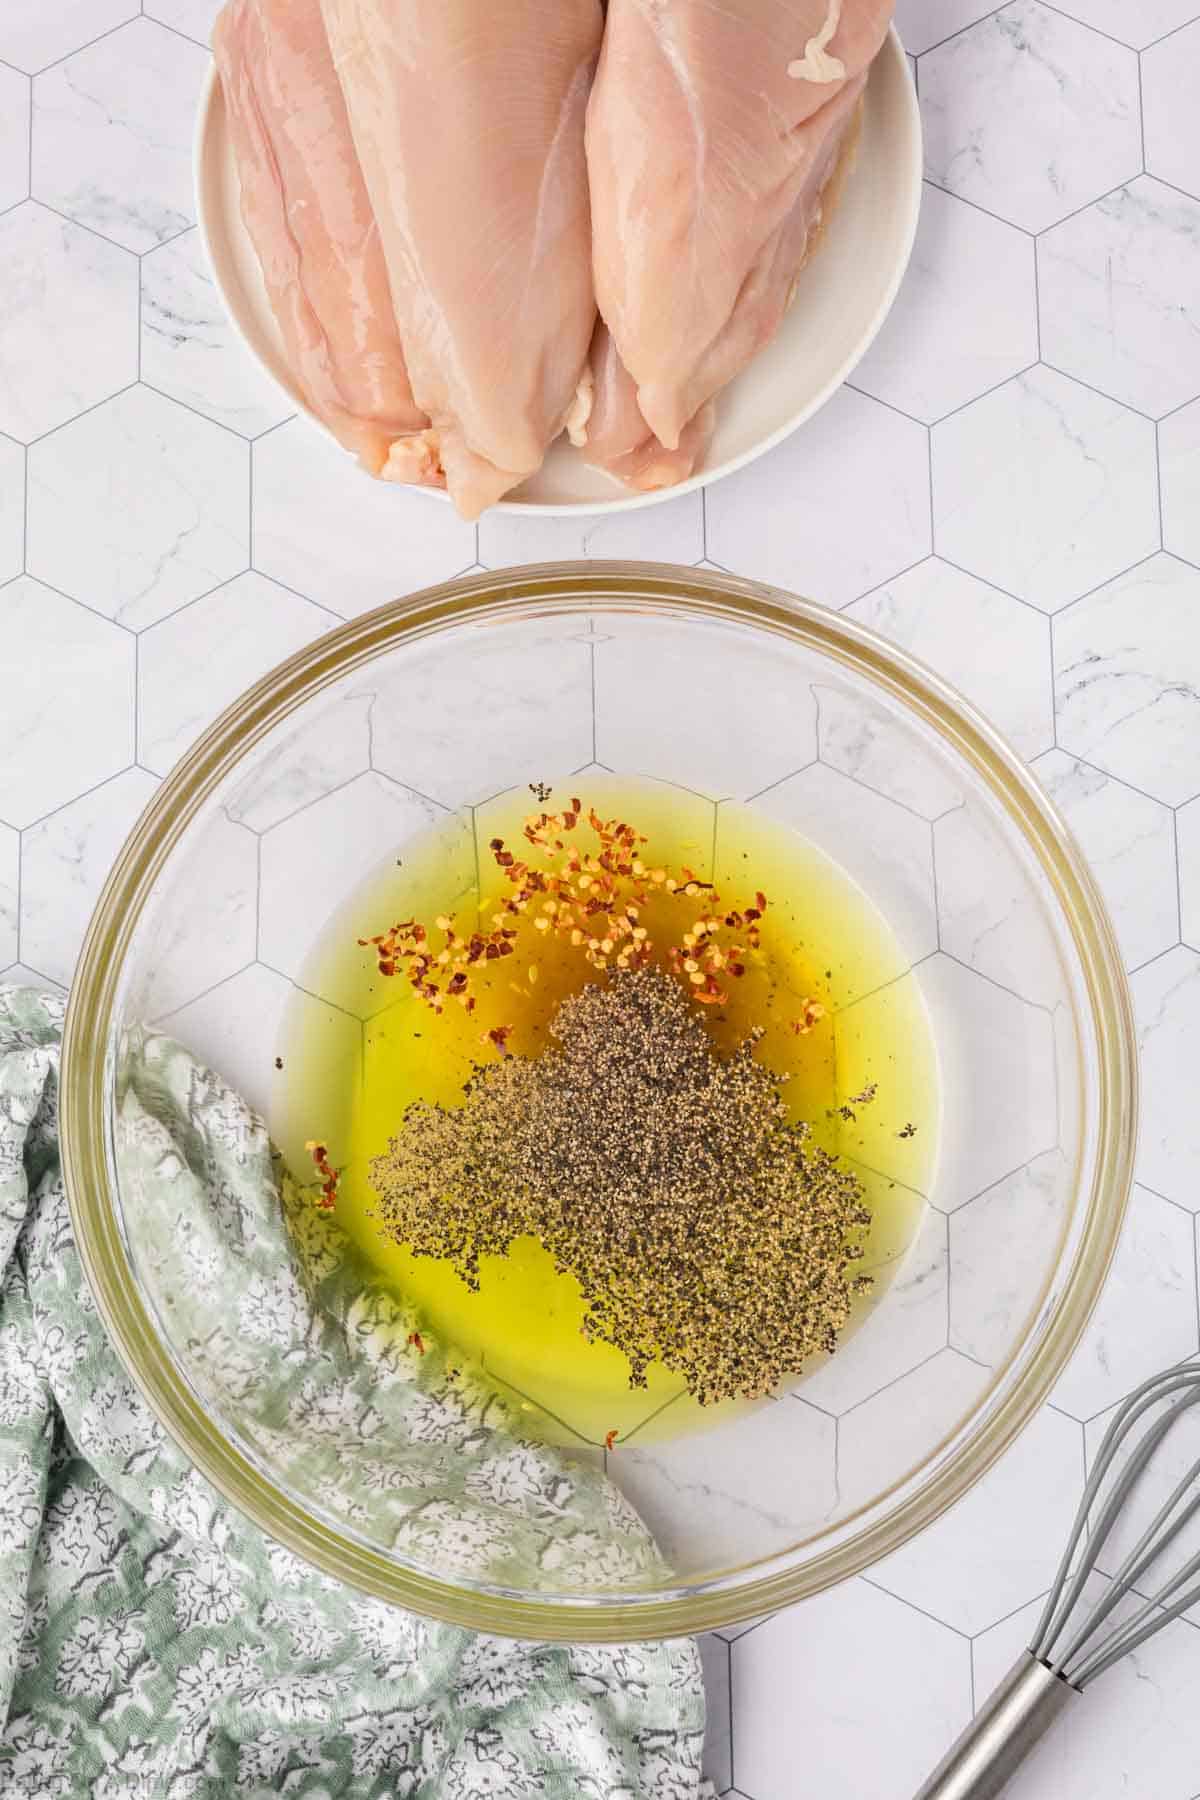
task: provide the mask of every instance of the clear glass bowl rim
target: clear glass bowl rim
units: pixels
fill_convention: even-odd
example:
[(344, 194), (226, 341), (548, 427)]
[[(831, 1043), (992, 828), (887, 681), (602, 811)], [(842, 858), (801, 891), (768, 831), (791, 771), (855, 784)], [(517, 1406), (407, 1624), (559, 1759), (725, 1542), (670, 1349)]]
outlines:
[[(667, 1638), (742, 1622), (817, 1593), (873, 1564), (936, 1519), (985, 1473), (1043, 1401), (1086, 1326), (1115, 1251), (1133, 1180), (1137, 1110), (1137, 1051), (1132, 1005), (1116, 940), (1096, 884), (1068, 829), (1030, 771), (975, 708), (931, 670), (866, 628), (829, 609), (768, 586), (711, 571), (648, 563), (591, 561), (540, 564), (496, 572), (476, 571), (376, 609), (336, 629), (279, 665), (229, 707), (176, 766), (145, 809), (112, 868), (89, 925), (68, 1005), (64, 1037), (60, 1113), (64, 1179), (80, 1256), (108, 1333), (140, 1392), (189, 1459), (238, 1510), (309, 1563), (365, 1592), (432, 1618), (503, 1635), (554, 1641), (625, 1641)], [(991, 1389), (987, 1417), (946, 1460), (888, 1511), (872, 1510), (865, 1527), (794, 1567), (781, 1557), (754, 1580), (716, 1581), (674, 1595), (597, 1600), (528, 1595), (434, 1579), (344, 1534), (273, 1483), (216, 1427), (175, 1365), (141, 1296), (120, 1224), (111, 1142), (112, 1040), (124, 961), (146, 899), (192, 819), (252, 745), (302, 703), (388, 649), (456, 627), (600, 606), (707, 618), (754, 629), (820, 650), (904, 705), (959, 753), (1033, 850), (1074, 942), (1095, 1038), (1095, 1154), (1082, 1225), (1056, 1307), (1029, 1358)]]

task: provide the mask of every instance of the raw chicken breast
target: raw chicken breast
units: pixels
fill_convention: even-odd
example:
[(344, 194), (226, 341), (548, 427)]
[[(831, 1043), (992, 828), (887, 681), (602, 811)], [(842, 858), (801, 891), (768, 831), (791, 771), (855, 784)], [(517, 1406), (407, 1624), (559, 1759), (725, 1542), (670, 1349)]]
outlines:
[[(321, 0), (364, 177), (379, 225), (415, 397), (431, 419), (424, 452), (439, 462), (460, 512), (470, 519), (535, 470), (577, 405), (595, 317), (583, 122), (604, 20), (598, 0)], [(405, 479), (414, 446), (401, 446), (389, 473)]]
[(684, 482), (703, 461), (714, 428), (714, 407), (709, 401), (682, 430), (678, 447), (668, 450), (648, 427), (639, 407), (636, 388), (618, 353), (608, 328), (600, 321), (594, 335), (590, 359), (591, 394), (586, 420), (572, 432), (572, 441), (581, 447), (586, 461), (609, 472), (635, 491), (648, 491)]
[[(216, 21), (214, 40), (240, 180), (242, 214), (260, 263), (272, 309), (282, 332), (287, 363), (310, 408), (374, 475), (380, 472), (396, 439), (429, 424), (412, 396), (377, 229), (355, 154), (342, 93), (330, 54), (318, 0), (230, 0)], [(425, 479), (444, 486), (435, 464), (425, 464)]]
[(667, 448), (676, 449), (690, 420), (775, 335), (819, 226), (825, 190), (851, 137), (867, 69), (886, 35), (893, 0), (610, 0), (603, 51), (589, 107), (587, 129), (597, 299), (649, 426)]

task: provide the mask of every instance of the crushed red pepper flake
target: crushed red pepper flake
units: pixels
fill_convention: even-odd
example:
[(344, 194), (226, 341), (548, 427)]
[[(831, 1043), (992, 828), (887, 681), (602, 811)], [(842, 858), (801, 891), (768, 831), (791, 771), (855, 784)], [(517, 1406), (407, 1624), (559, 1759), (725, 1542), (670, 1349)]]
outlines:
[(316, 1203), (321, 1210), (332, 1210), (336, 1203), (339, 1181), (338, 1171), (329, 1163), (327, 1145), (319, 1140), (308, 1140), (305, 1145), (306, 1151), (312, 1159), (315, 1169), (322, 1179), (320, 1194)]
[(607, 1452), (612, 1452), (619, 1435), (617, 1429), (613, 1428), (606, 1432), (604, 1440), (604, 1447)]
[(408, 1336), (406, 1341), (407, 1346), (416, 1348), (419, 1354), (424, 1355), (426, 1348), (420, 1331), (413, 1331)]

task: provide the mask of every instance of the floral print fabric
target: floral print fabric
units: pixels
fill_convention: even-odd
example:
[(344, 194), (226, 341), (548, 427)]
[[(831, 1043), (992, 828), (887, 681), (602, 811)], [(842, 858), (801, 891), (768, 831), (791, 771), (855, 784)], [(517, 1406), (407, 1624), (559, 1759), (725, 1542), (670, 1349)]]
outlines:
[[(0, 1795), (101, 1800), (193, 1800), (282, 1794), (320, 1800), (693, 1800), (699, 1793), (704, 1698), (693, 1644), (576, 1649), (501, 1641), (428, 1622), (361, 1596), (318, 1574), (231, 1511), (167, 1438), (126, 1377), (98, 1318), (75, 1250), (57, 1156), (57, 1076), (61, 1002), (29, 989), (0, 989), (0, 1685), (6, 1723), (0, 1738)], [(470, 1426), (469, 1456), (440, 1464), (436, 1499), (414, 1507), (409, 1483), (389, 1489), (387, 1443), (366, 1437), (347, 1461), (346, 1394), (355, 1377), (325, 1344), (286, 1395), (287, 1408), (306, 1408), (335, 1480), (407, 1507), (414, 1532), (435, 1528), (428, 1507), (457, 1508), (464, 1520), (540, 1519), (530, 1547), (542, 1561), (632, 1556), (641, 1529), (607, 1485), (492, 1427), (444, 1385), (445, 1369), (394, 1371), (437, 1445), (447, 1410)], [(173, 1124), (164, 1096), (194, 1093), (216, 1107), (231, 1143), (263, 1133), (249, 1109), (171, 1046), (172, 1080), (157, 1089), (156, 1122), (170, 1136)], [(287, 1259), (281, 1200), (260, 1157), (221, 1158), (241, 1176), (222, 1200), (274, 1222), (280, 1258)], [(245, 1336), (279, 1330), (273, 1287), (247, 1308)], [(174, 1121), (192, 1159), (206, 1128), (203, 1105)], [(315, 1352), (322, 1324), (303, 1320)], [(286, 1303), (305, 1311), (308, 1293)]]

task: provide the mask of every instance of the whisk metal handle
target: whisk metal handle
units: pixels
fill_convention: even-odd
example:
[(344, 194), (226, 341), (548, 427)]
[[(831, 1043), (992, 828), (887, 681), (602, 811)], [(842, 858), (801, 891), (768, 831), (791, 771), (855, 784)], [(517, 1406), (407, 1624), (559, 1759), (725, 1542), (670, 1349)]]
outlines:
[(1005, 1677), (913, 1800), (994, 1800), (1065, 1705), (1079, 1691), (1026, 1651)]

